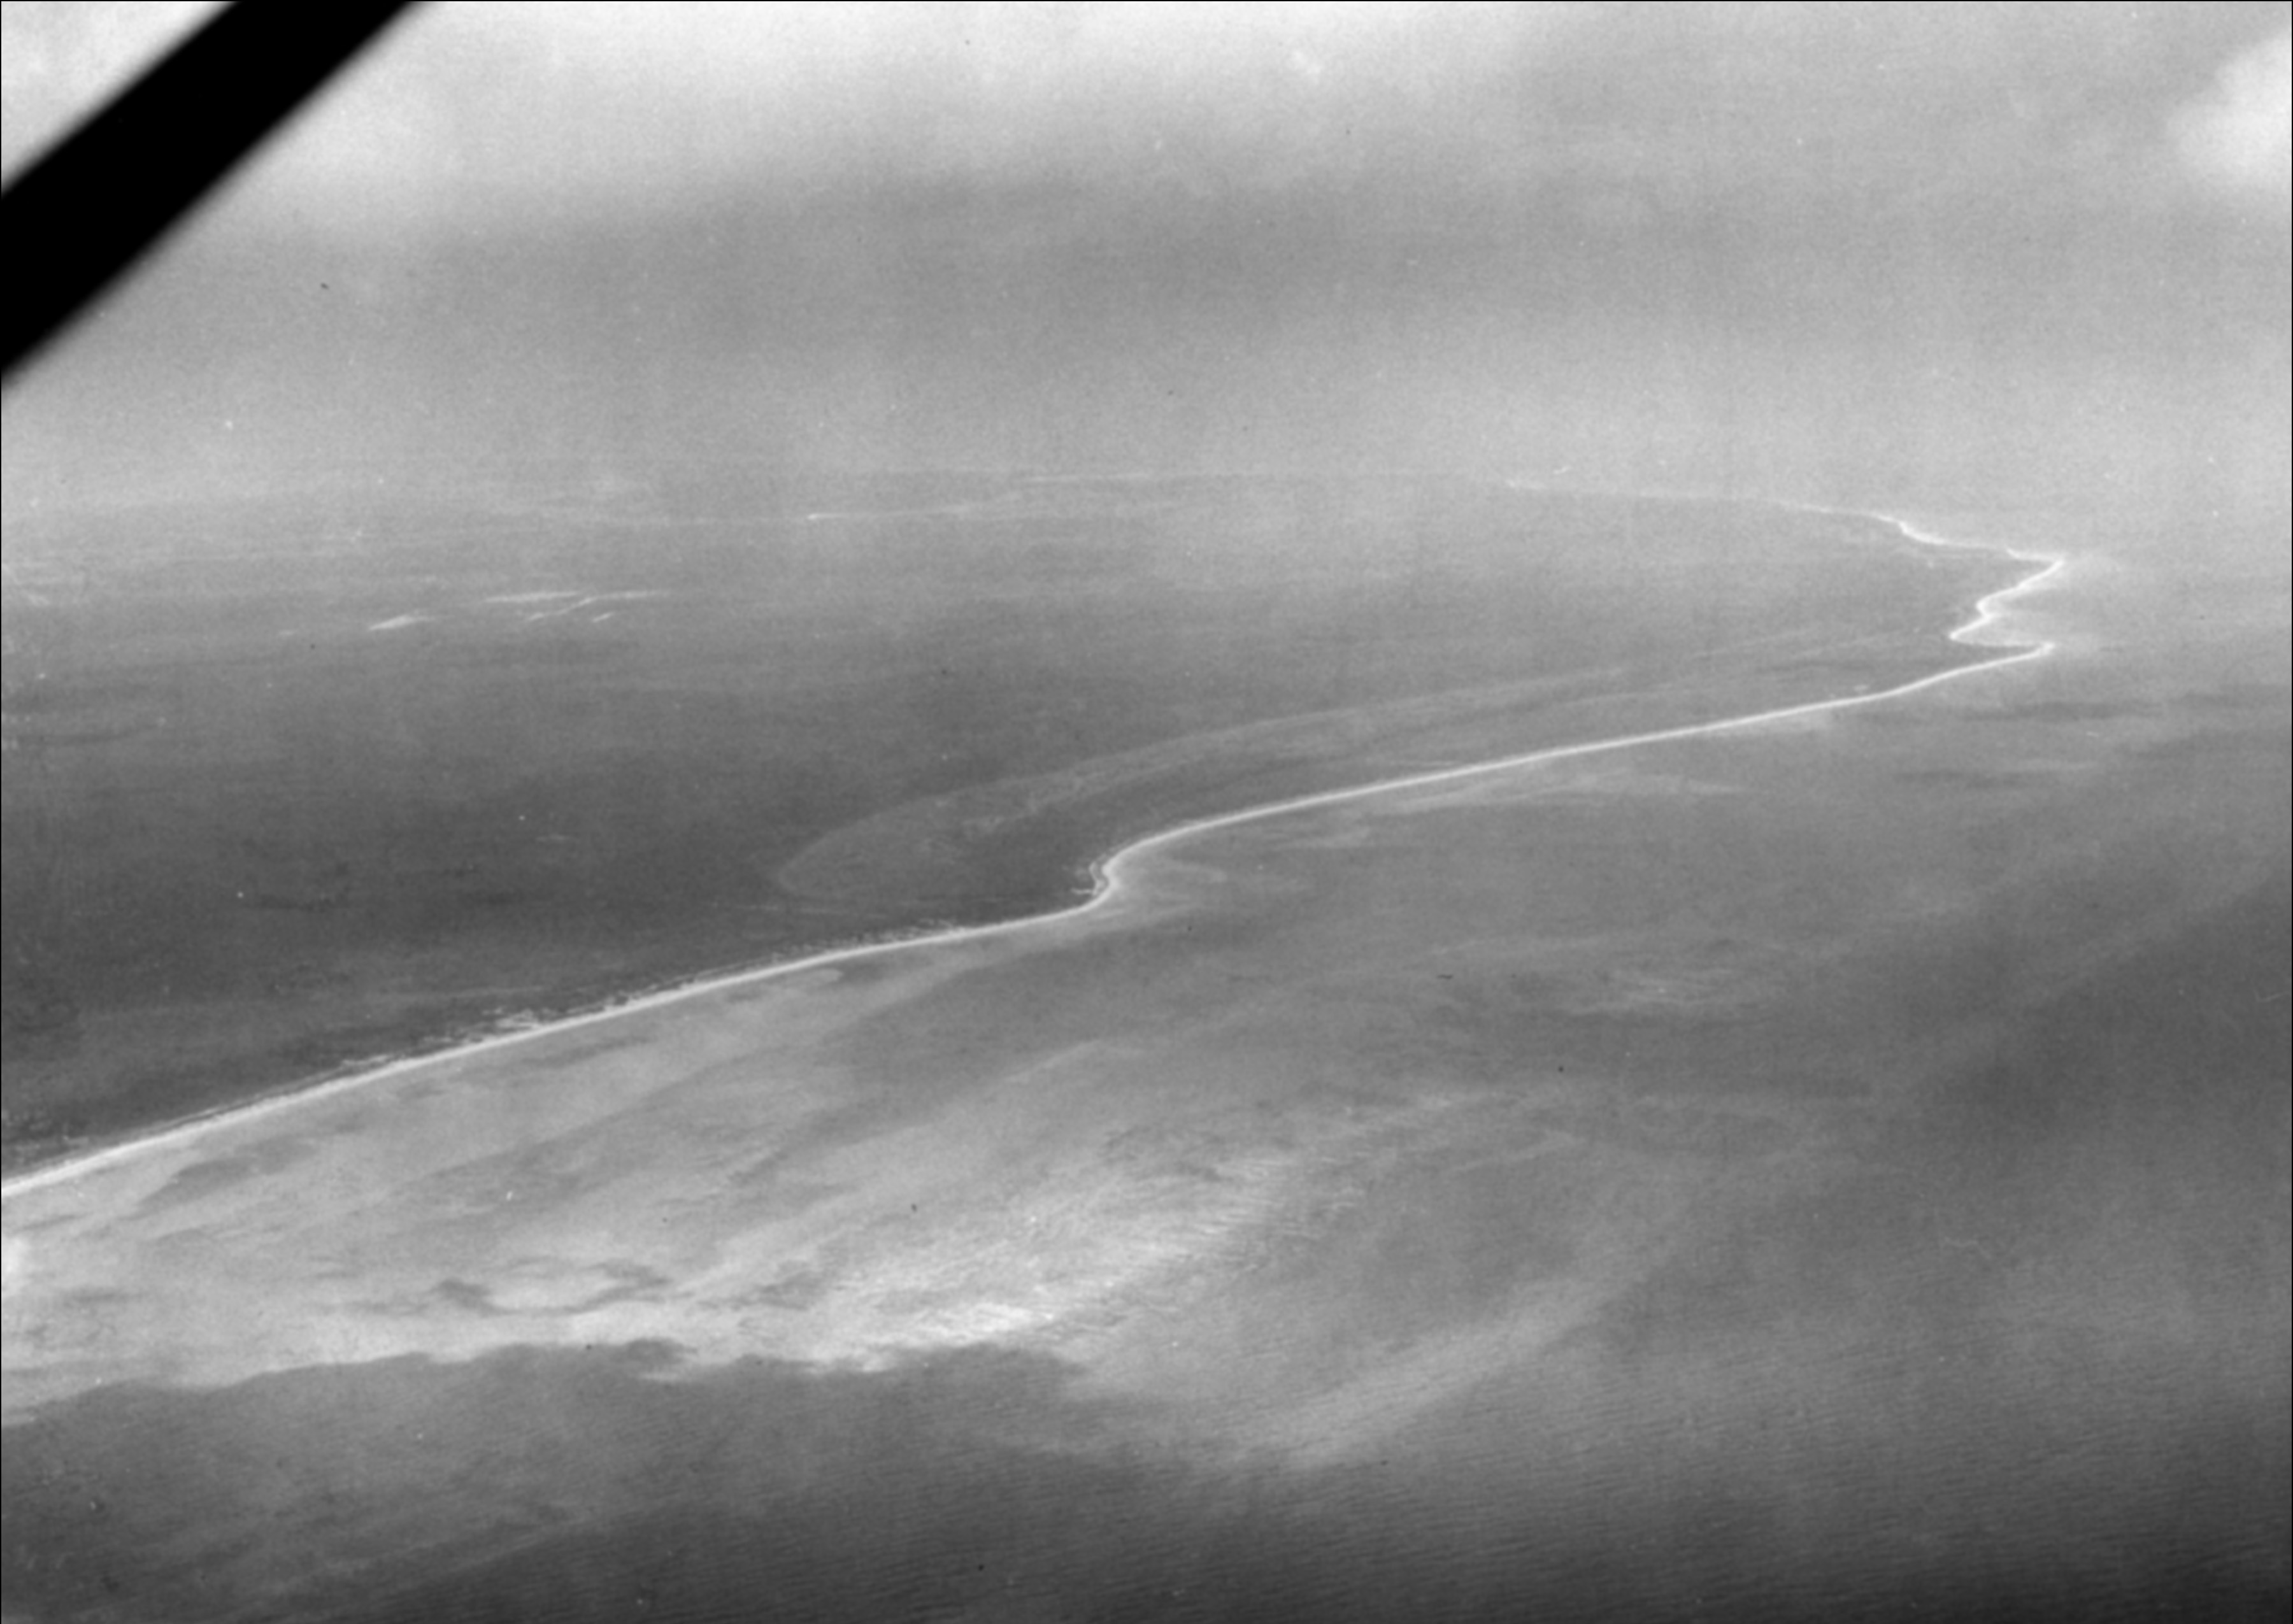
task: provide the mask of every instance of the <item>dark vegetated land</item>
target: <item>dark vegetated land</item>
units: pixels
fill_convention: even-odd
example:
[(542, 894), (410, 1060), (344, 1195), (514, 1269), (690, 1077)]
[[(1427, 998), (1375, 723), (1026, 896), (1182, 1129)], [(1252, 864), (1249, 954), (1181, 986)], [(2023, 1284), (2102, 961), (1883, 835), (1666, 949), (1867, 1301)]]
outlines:
[(5, 900), (8, 1159), (13, 1164), (482, 1025), (840, 941), (1032, 911), (1074, 894), (1094, 855), (1169, 823), (1321, 787), (1890, 683), (1973, 655), (1940, 634), (2013, 567), (1910, 545), (1879, 522), (1767, 507), (1545, 494), (1446, 481), (1264, 480), (1045, 481), (980, 475), (782, 478), (681, 469), (646, 481), (496, 482), (449, 497), (341, 493), (41, 518), (11, 534)]

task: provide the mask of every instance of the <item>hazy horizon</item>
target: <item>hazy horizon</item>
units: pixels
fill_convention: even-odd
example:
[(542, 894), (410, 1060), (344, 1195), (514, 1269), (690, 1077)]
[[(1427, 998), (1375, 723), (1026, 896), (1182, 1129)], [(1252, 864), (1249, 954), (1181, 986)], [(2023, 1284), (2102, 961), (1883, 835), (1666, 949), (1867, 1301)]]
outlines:
[[(2289, 1591), (2289, 838), (2293, 334), (2285, 10), (2237, 4), (777, 5), (423, 5), (97, 310), (12, 381), (6, 416), (6, 1111), (7, 1598), (11, 1620), (828, 1618), (2282, 1620)], [(199, 5), (8, 4), (0, 158), (12, 171)]]
[[(1385, 468), (1817, 500), (2184, 494), (2259, 513), (2286, 499), (2286, 31), (2262, 7), (1653, 6), (846, 8), (451, 6), (418, 9), (13, 390), (5, 430), (10, 502), (153, 491), (198, 495), (343, 477), (409, 478), (473, 460), (549, 460), (614, 473), (666, 456), (810, 466), (1183, 472)], [(7, 158), (17, 165), (175, 7), (10, 7)]]

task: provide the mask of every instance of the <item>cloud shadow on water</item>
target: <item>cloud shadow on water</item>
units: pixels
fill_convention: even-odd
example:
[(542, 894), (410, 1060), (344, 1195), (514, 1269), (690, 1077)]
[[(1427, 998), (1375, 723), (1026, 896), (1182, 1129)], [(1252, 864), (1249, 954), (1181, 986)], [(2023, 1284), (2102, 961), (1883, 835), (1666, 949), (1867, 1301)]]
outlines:
[[(114, 1386), (54, 1406), (6, 1433), (6, 1583), (12, 1613), (52, 1620), (328, 1619), (336, 1620), (995, 1617), (1208, 1618), (2265, 1617), (2283, 1598), (2208, 1529), (2157, 1525), (2106, 1564), (2053, 1572), (1980, 1507), (1924, 1531), (1876, 1528), (1868, 1541), (1799, 1527), (1761, 1485), (1773, 1441), (1689, 1443), (1668, 1471), (1651, 1471), (1644, 1439), (1623, 1487), (1608, 1466), (1553, 1459), (1528, 1437), (1497, 1463), (1407, 1454), (1310, 1469), (1145, 1444), (1137, 1412), (1076, 1391), (1074, 1368), (1044, 1354), (974, 1346), (871, 1372), (758, 1360), (694, 1369), (670, 1344), (584, 1349), (512, 1348), (461, 1364), (412, 1358), (300, 1369), (205, 1393)], [(1834, 1439), (1815, 1467), (1853, 1501), (1885, 1461), (1857, 1461)]]

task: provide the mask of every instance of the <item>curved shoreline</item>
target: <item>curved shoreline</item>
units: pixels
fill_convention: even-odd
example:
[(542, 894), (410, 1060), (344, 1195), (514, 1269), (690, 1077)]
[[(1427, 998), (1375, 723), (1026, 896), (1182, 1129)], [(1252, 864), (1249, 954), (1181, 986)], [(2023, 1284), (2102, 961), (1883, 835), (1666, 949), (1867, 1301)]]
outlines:
[(1885, 514), (1816, 509), (1889, 523), (1911, 542), (1957, 550), (1993, 553), (2041, 568), (1975, 602), (1975, 618), (1947, 633), (1949, 642), (2005, 650), (1989, 658), (1945, 669), (1891, 688), (1766, 709), (1745, 715), (1561, 746), (1297, 796), (1185, 822), (1122, 845), (1090, 864), (1090, 894), (1062, 908), (1006, 920), (828, 949), (798, 958), (707, 977), (583, 1013), (510, 1030), (205, 1113), (0, 1181), (0, 1200), (63, 1184), (150, 1151), (185, 1143), (227, 1124), (243, 1123), (416, 1071), (713, 993), (867, 957), (1007, 934), (1083, 917), (1121, 901), (1129, 890), (1126, 870), (1142, 857), (1202, 834), (1391, 793), (1446, 784), (1535, 765), (1735, 731), (1901, 698), (1964, 676), (2046, 657), (2058, 646), (2049, 639), (2021, 643), (1982, 635), (2002, 618), (2001, 602), (2033, 590), (2065, 567), (2067, 556), (1949, 540)]

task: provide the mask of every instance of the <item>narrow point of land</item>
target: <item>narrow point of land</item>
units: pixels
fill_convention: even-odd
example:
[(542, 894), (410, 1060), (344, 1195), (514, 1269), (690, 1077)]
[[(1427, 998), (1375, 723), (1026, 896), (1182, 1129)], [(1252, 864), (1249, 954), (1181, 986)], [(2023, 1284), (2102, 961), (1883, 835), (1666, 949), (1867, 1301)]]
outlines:
[(1946, 669), (1890, 688), (1805, 702), (1714, 720), (1560, 746), (1301, 796), (1188, 821), (1133, 841), (1093, 862), (1090, 894), (1060, 909), (982, 925), (957, 926), (895, 941), (859, 944), (702, 979), (585, 1013), (528, 1025), (207, 1113), (0, 1181), (0, 1199), (53, 1186), (164, 1148), (181, 1145), (225, 1126), (244, 1124), (432, 1065), (450, 1062), (555, 1034), (660, 1008), (733, 987), (753, 985), (843, 963), (1009, 934), (1082, 918), (1122, 901), (1128, 889), (1125, 872), (1138, 859), (1203, 834), (1391, 793), (1441, 785), (1566, 760), (1712, 735), (1899, 699), (1966, 676), (2046, 657), (2058, 646), (2052, 640), (2017, 641), (1997, 634), (2005, 602), (2035, 590), (2066, 566), (2067, 557), (1959, 541), (1933, 535), (1886, 514), (1852, 514), (1881, 521), (1916, 543), (1965, 551), (1993, 552), (2038, 567), (2031, 574), (1976, 601), (1974, 618), (1947, 634), (1950, 642), (2005, 650), (1993, 658)]

